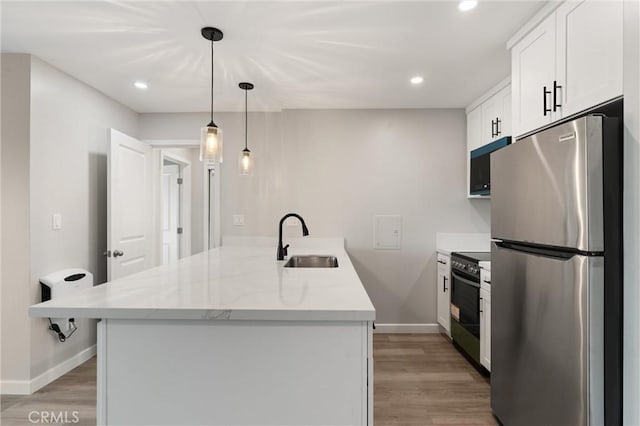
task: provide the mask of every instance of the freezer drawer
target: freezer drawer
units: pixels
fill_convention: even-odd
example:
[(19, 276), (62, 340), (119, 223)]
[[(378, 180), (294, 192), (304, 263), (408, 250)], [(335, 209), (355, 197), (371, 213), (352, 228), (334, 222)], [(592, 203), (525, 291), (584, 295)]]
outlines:
[(617, 121), (599, 116), (586, 116), (525, 138), (492, 154), (491, 159), (492, 192), (491, 213), (492, 238), (532, 243), (549, 246), (573, 248), (585, 252), (604, 252), (603, 231), (603, 139), (611, 140), (616, 131)]
[(491, 401), (493, 410), (503, 424), (511, 426), (532, 425), (598, 425), (604, 423), (603, 307), (604, 257), (591, 257), (576, 255), (566, 258), (534, 254), (507, 248), (493, 242), (492, 247), (491, 319), (492, 329), (491, 355), (492, 359)]

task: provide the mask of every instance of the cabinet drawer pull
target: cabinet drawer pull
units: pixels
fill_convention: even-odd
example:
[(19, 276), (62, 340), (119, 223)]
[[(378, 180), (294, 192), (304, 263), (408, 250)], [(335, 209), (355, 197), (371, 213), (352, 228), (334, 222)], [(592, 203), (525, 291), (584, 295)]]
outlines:
[(553, 111), (556, 112), (557, 108), (562, 107), (562, 105), (557, 102), (557, 97), (558, 99), (557, 93), (558, 89), (560, 89), (563, 87), (562, 86), (557, 84), (557, 81), (554, 80), (553, 85)]
[(446, 262), (444, 261), (438, 260), (437, 262), (441, 264), (446, 264)]
[(483, 280), (485, 283), (490, 284), (491, 284), (491, 281), (489, 280)]
[(549, 89), (548, 91), (546, 86), (543, 86), (543, 115), (547, 117), (547, 113), (551, 112), (551, 108), (547, 108), (547, 97), (548, 93), (550, 96), (551, 92)]
[(447, 290), (446, 284), (447, 278), (448, 277), (443, 277), (443, 292), (446, 292)]

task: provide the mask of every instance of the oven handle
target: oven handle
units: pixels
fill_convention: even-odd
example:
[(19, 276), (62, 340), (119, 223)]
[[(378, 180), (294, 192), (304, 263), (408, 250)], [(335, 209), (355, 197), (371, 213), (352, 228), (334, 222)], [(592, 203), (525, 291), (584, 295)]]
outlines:
[(476, 283), (472, 281), (462, 277), (454, 272), (452, 272), (452, 276), (456, 279), (459, 280), (464, 283), (472, 286), (478, 288), (480, 288), (480, 283)]

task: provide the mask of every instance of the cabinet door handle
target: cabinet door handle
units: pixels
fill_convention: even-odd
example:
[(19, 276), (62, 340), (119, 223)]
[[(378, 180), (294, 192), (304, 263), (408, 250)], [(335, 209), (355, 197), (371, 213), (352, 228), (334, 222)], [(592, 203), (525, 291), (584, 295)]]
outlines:
[(438, 260), (437, 262), (441, 264), (446, 264), (446, 262), (444, 261)]
[(496, 136), (494, 128), (495, 128), (495, 124), (493, 120), (491, 122), (491, 128), (492, 138)]
[(562, 107), (562, 105), (557, 102), (557, 97), (558, 99), (557, 93), (558, 89), (560, 89), (563, 87), (562, 86), (557, 84), (557, 81), (554, 80), (553, 85), (553, 111), (556, 112), (556, 109), (560, 107)]
[(483, 313), (482, 304), (483, 306), (483, 299), (484, 298), (480, 297), (479, 302), (479, 313)]
[(543, 115), (546, 116), (548, 112), (551, 112), (551, 108), (547, 108), (547, 95), (552, 93), (549, 90), (548, 91), (546, 86), (543, 86)]
[(496, 119), (496, 135), (494, 136), (498, 136), (501, 135), (500, 126), (501, 121), (498, 116)]
[(446, 283), (447, 279), (446, 275), (444, 278), (443, 276), (443, 292), (446, 292), (447, 290)]

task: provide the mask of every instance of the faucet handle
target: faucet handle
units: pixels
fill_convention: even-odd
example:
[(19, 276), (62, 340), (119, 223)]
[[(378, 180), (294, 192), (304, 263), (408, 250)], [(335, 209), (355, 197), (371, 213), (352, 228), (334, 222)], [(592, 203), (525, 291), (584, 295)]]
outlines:
[(288, 250), (289, 244), (286, 244), (283, 248), (283, 253), (285, 257), (288, 256)]

